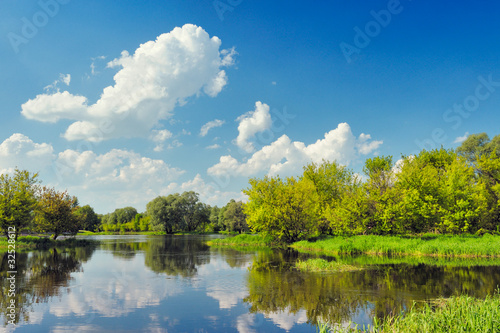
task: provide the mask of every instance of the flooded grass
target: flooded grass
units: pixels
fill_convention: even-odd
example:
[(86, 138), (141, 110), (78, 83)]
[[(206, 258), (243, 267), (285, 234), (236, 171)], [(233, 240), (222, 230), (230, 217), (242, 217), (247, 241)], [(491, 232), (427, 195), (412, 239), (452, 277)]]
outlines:
[(446, 299), (440, 299), (427, 303), (422, 307), (413, 307), (406, 312), (394, 316), (390, 316), (381, 321), (376, 320), (373, 326), (352, 328), (338, 327), (335, 325), (327, 325), (323, 323), (318, 327), (321, 332), (341, 333), (354, 332), (399, 333), (415, 333), (430, 332), (437, 333), (460, 332), (481, 332), (490, 333), (500, 332), (500, 294), (498, 292), (493, 296), (488, 296), (484, 299), (480, 299), (464, 295), (456, 296)]
[(362, 269), (360, 266), (349, 265), (342, 262), (336, 261), (329, 261), (319, 258), (314, 259), (309, 259), (304, 261), (298, 260), (295, 264), (295, 266), (298, 270), (308, 272), (341, 272), (354, 271)]
[(500, 257), (500, 236), (487, 235), (481, 236), (459, 236), (437, 235), (411, 236), (383, 236), (367, 235), (347, 237), (333, 237), (321, 240), (314, 241), (302, 241), (292, 244), (292, 247), (302, 252), (312, 252), (331, 255), (347, 254), (352, 255), (359, 254), (382, 255), (389, 255), (444, 256), (471, 257)]

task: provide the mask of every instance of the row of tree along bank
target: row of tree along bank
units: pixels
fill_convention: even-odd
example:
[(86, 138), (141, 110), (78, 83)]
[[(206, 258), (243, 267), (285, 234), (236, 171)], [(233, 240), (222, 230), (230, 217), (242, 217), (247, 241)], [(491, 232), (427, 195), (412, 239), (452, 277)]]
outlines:
[(366, 160), (363, 170), (364, 176), (360, 176), (349, 169), (334, 162), (313, 163), (305, 166), (302, 176), (283, 179), (278, 176), (259, 179), (250, 179), (250, 187), (243, 191), (250, 197), (244, 208), (250, 230), (269, 236), (277, 243), (290, 243), (318, 235), (355, 235), (364, 234), (387, 235), (417, 234), (428, 232), (446, 234), (485, 233), (500, 233), (500, 157), (500, 135), (490, 141), (485, 133), (469, 136), (456, 151), (441, 148), (430, 151), (423, 150), (416, 156), (404, 156), (395, 164), (391, 156), (381, 156)]
[(41, 186), (38, 178), (38, 174), (32, 174), (29, 172), (16, 169), (12, 175), (4, 174), (0, 175), (0, 231), (7, 236), (14, 235), (16, 240), (20, 232), (33, 232), (51, 233), (54, 240), (60, 235), (66, 233), (75, 234), (81, 229), (85, 222), (85, 217), (80, 208), (76, 197), (69, 195), (66, 191), (62, 192), (57, 191), (53, 188)]
[(138, 213), (136, 209), (132, 207), (128, 207), (117, 209), (112, 213), (101, 216), (99, 216), (100, 222), (96, 230), (116, 232), (139, 231), (150, 231), (163, 232), (167, 234), (171, 234), (181, 232), (231, 232), (240, 233), (249, 231), (246, 221), (246, 217), (243, 212), (243, 202), (232, 200), (223, 207), (211, 206), (200, 201), (197, 193), (190, 191), (181, 194), (177, 193), (166, 196), (159, 196), (150, 201), (147, 205), (145, 213)]

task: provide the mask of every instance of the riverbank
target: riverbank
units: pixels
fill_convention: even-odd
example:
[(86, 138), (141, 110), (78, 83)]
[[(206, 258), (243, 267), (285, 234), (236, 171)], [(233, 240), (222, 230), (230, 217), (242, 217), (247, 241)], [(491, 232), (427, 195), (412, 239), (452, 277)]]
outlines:
[(426, 234), (422, 236), (386, 236), (364, 235), (348, 237), (331, 237), (315, 241), (302, 241), (294, 243), (289, 246), (301, 252), (330, 255), (356, 255), (360, 254), (375, 255), (420, 256), (439, 256), (462, 257), (500, 257), (500, 236), (495, 236), (487, 234), (482, 236), (464, 235), (459, 236)]
[[(300, 252), (324, 255), (363, 255), (400, 256), (425, 256), (448, 257), (477, 258), (500, 257), (500, 236), (486, 234), (482, 236), (466, 235), (442, 235), (426, 234), (421, 236), (391, 236), (363, 235), (347, 237), (329, 237), (324, 239), (295, 242), (289, 246)], [(241, 234), (236, 236), (213, 240), (206, 244), (213, 246), (264, 246), (271, 247), (271, 239), (260, 235)]]
[[(72, 247), (87, 246), (93, 242), (91, 240), (81, 239), (77, 239), (73, 237), (54, 240), (49, 237), (35, 236), (19, 236), (15, 243), (14, 243), (16, 251), (39, 249), (49, 248), (54, 246), (59, 247)], [(0, 238), (0, 252), (5, 252), (13, 248), (9, 246), (8, 239), (4, 238)]]

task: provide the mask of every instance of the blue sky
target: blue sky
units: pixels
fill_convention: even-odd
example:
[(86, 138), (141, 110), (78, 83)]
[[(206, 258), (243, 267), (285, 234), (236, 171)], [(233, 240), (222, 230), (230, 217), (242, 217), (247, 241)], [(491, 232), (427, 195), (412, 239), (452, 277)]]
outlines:
[(393, 155), (395, 160), (424, 148), (455, 147), (470, 133), (486, 132), (492, 137), (498, 133), (500, 97), (500, 5), (493, 1), (477, 3), (462, 1), (325, 1), (317, 4), (303, 1), (146, 1), (6, 0), (0, 3), (0, 70), (2, 74), (0, 140), (0, 171), (9, 173), (15, 166), (39, 172), (43, 184), (67, 190), (101, 214), (129, 205), (143, 211), (147, 202), (157, 196), (194, 189), (206, 203), (224, 205), (230, 198), (244, 199), (241, 189), (247, 187), (249, 177), (298, 175), (305, 163), (335, 160), (360, 172), (365, 159), (377, 155)]

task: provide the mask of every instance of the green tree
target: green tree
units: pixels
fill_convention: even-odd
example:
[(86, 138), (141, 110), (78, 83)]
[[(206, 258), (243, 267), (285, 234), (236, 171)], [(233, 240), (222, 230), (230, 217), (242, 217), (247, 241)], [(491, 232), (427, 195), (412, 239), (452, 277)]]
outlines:
[(341, 166), (334, 162), (323, 161), (322, 164), (318, 164), (312, 163), (305, 166), (302, 178), (304, 181), (308, 181), (312, 183), (314, 187), (314, 195), (315, 209), (318, 216), (318, 227), (322, 233), (332, 232), (330, 221), (332, 215), (332, 211), (336, 209), (343, 197), (356, 182), (358, 181), (353, 172), (344, 166)]
[(82, 222), (82, 228), (85, 230), (92, 231), (96, 231), (100, 223), (100, 221), (98, 216), (94, 211), (94, 210), (91, 206), (87, 205), (86, 205), (82, 207), (81, 207), (77, 210), (77, 214), (81, 216)]
[(115, 213), (116, 219), (116, 224), (122, 224), (127, 223), (133, 220), (138, 213), (136, 209), (132, 207), (126, 207), (119, 209), (115, 210), (114, 215)]
[[(147, 215), (150, 216), (150, 223), (153, 230), (164, 231), (168, 234), (173, 233), (178, 230), (182, 230), (186, 229), (185, 215), (187, 214), (187, 205), (184, 198), (183, 198), (177, 193), (171, 194), (166, 197), (162, 196), (157, 197), (147, 204)], [(194, 220), (196, 218), (194, 214), (189, 217)], [(190, 220), (190, 222), (195, 223), (195, 221)]]
[(240, 201), (237, 202), (232, 198), (226, 206), (227, 208), (224, 213), (224, 220), (226, 224), (226, 228), (230, 231), (236, 231), (240, 233), (248, 231), (248, 226), (246, 220), (246, 216), (243, 210), (243, 203)]
[(278, 177), (266, 177), (263, 179), (250, 179), (249, 183), (251, 187), (243, 191), (249, 197), (248, 201), (244, 206), (244, 212), (247, 216), (247, 223), (253, 232), (259, 232), (272, 237), (274, 241), (281, 243), (291, 243), (305, 238), (317, 232), (317, 225), (315, 209), (315, 204), (313, 196), (315, 190), (312, 184), (308, 181), (298, 180), (292, 177), (283, 180)]
[(16, 168), (12, 177), (6, 174), (0, 174), (0, 228), (6, 236), (11, 226), (15, 229), (15, 236), (16, 240), (20, 232), (31, 224), (33, 217), (33, 213), (36, 203), (36, 196), (39, 189), (38, 182), (38, 173), (33, 174), (24, 170), (20, 170)]
[(35, 222), (38, 230), (42, 232), (49, 232), (53, 234), (52, 237), (54, 240), (63, 233), (68, 233), (74, 235), (78, 232), (82, 224), (82, 218), (76, 213), (79, 207), (77, 198), (68, 194), (67, 191), (59, 192), (52, 188), (44, 187), (43, 186), (36, 210), (36, 217)]
[(225, 225), (223, 224), (223, 220), (224, 219), (220, 218), (220, 214), (221, 208), (220, 208), (216, 206), (212, 206), (210, 209), (210, 214), (209, 219), (212, 231), (217, 232), (223, 230), (225, 230)]
[(182, 217), (185, 227), (187, 231), (194, 231), (201, 227), (205, 224), (209, 222), (209, 218), (210, 214), (209, 207), (205, 204), (200, 202), (199, 199), (198, 194), (193, 191), (184, 192), (179, 196), (177, 196), (175, 201), (171, 204), (177, 209)]
[(484, 133), (473, 134), (469, 135), (465, 141), (456, 149), (456, 153), (466, 158), (470, 163), (474, 163), (480, 158), (484, 155), (488, 155), (495, 151), (500, 155), (500, 135), (495, 136), (491, 142), (488, 134)]

